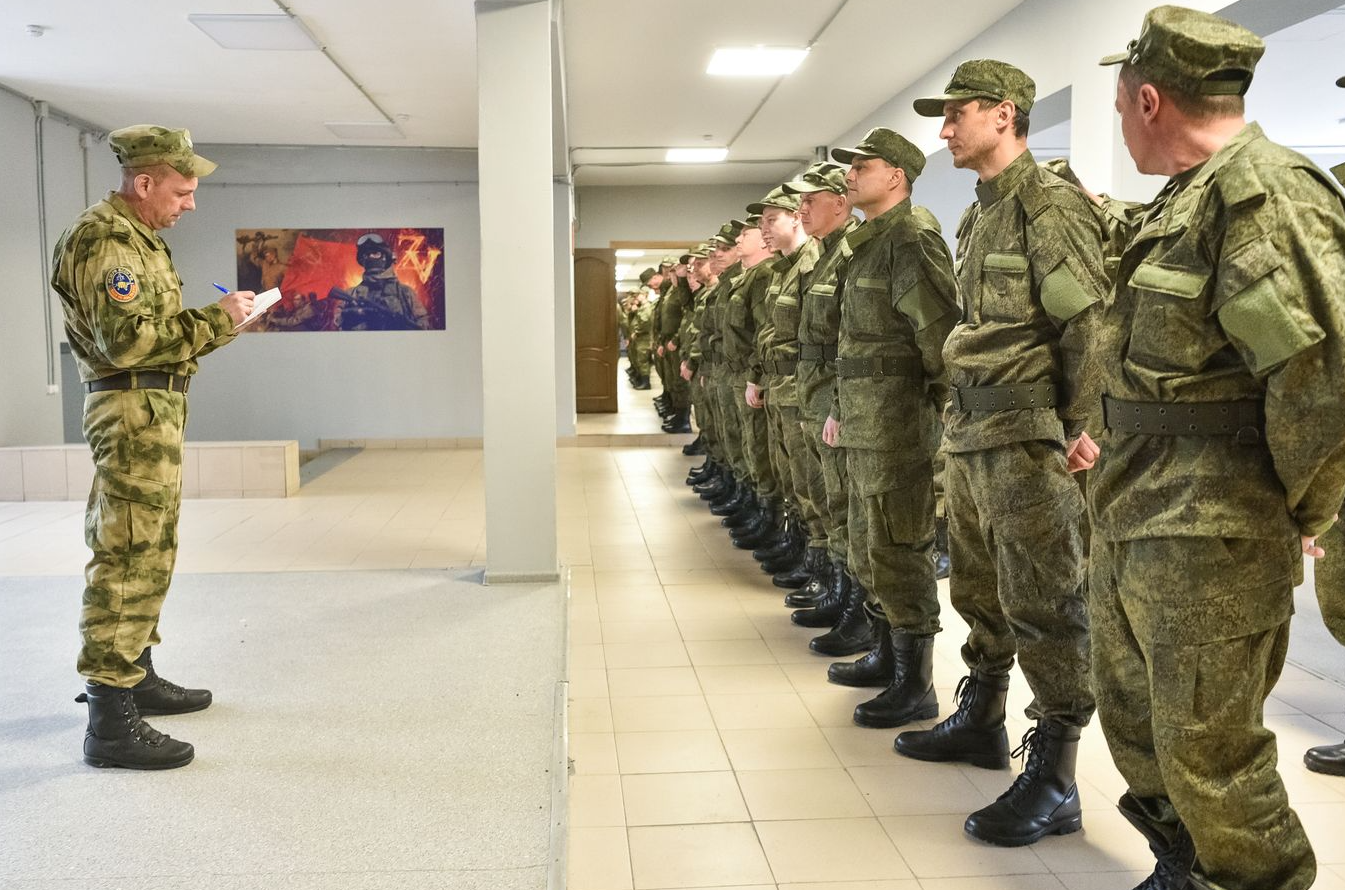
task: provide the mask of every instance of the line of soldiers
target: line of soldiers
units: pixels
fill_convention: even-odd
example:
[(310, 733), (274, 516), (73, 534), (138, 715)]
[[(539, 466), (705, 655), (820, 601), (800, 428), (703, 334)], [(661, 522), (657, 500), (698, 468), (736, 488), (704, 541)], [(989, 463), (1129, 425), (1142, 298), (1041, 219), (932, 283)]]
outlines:
[[(1263, 726), (1262, 707), (1284, 664), (1293, 589), (1345, 495), (1345, 198), (1324, 173), (1244, 120), (1243, 99), (1265, 45), (1248, 30), (1208, 13), (1165, 5), (1147, 14), (1140, 37), (1102, 65), (1122, 64), (1115, 102), (1128, 148), (1140, 172), (1171, 177), (1154, 201), (1140, 205), (1088, 193), (1064, 163), (1038, 164), (1025, 145), (1036, 86), (1022, 70), (995, 60), (962, 63), (941, 95), (916, 101), (917, 113), (937, 118), (956, 167), (977, 170), (976, 199), (958, 224), (954, 259), (933, 216), (910, 199), (926, 157), (902, 135), (882, 127), (774, 189), (671, 267), (672, 289), (688, 298), (673, 340), (708, 458), (686, 480), (787, 595), (796, 624), (825, 629), (809, 646), (823, 656), (864, 655), (829, 666), (831, 682), (882, 689), (853, 713), (859, 726), (898, 727), (940, 715), (932, 671), (941, 549), (949, 550), (951, 603), (969, 627), (953, 712), (929, 729), (902, 731), (893, 746), (903, 756), (1004, 770), (1021, 753), (1025, 768), (995, 802), (967, 816), (965, 832), (992, 845), (1019, 846), (1083, 827), (1076, 768), (1079, 739), (1095, 710), (1127, 789), (1118, 807), (1149, 843), (1158, 863), (1140, 888), (1309, 888), (1316, 860), (1277, 773), (1275, 737)], [(1031, 690), (1031, 729), (1012, 753), (1005, 727), (1006, 699), (1015, 658)], [(1320, 573), (1318, 593), (1344, 643), (1345, 579)], [(1345, 775), (1345, 745), (1309, 751), (1310, 768)]]

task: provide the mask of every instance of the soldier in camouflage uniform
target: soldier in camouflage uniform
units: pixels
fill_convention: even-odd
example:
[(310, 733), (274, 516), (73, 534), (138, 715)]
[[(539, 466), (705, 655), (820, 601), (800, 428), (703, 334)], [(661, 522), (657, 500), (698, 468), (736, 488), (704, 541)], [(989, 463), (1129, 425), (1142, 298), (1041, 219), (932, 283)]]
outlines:
[(670, 269), (663, 294), (658, 304), (655, 353), (659, 356), (659, 371), (666, 397), (663, 404), (666, 415), (663, 430), (670, 433), (690, 432), (690, 412), (689, 389), (686, 382), (679, 374), (681, 357), (678, 351), (677, 336), (683, 317), (690, 307), (692, 295), (688, 282), (688, 268), (686, 262), (679, 260)]
[(363, 280), (346, 294), (337, 293), (344, 298), (338, 304), (336, 326), (342, 330), (390, 330), (429, 329), (429, 312), (412, 289), (397, 278), (392, 248), (376, 232), (360, 236), (356, 245), (357, 260), (364, 269)]
[(728, 301), (743, 270), (736, 241), (742, 227), (738, 220), (725, 224), (714, 237), (715, 249), (713, 258), (718, 271), (718, 280), (707, 295), (701, 330), (701, 355), (708, 359), (707, 392), (715, 419), (719, 444), (723, 454), (724, 470), (716, 490), (701, 493), (715, 516), (727, 516), (737, 511), (751, 492), (750, 473), (743, 447), (742, 429), (736, 406), (736, 393), (724, 348), (725, 317)]
[(1093, 714), (1080, 526), (1083, 499), (1066, 461), (1080, 446), (1090, 412), (1097, 403), (1097, 374), (1089, 370), (1087, 349), (1106, 293), (1101, 224), (1085, 196), (1077, 188), (1039, 167), (1025, 145), (1036, 85), (1024, 72), (1001, 61), (975, 60), (960, 64), (942, 95), (915, 102), (917, 114), (945, 117), (942, 131), (956, 166), (978, 171), (977, 201), (964, 216), (958, 231), (958, 274), (965, 314), (944, 347), (953, 396), (945, 430), (947, 508), (950, 528), (952, 602), (971, 629), (962, 654), (972, 674), (959, 685), (957, 711), (931, 731), (902, 733), (896, 750), (917, 759), (962, 761), (1002, 769), (1010, 759), (1003, 719), (1009, 672), (1016, 654), (1035, 697), (1026, 712), (1036, 723), (1022, 741), (1028, 756), (1024, 771), (995, 803), (969, 816), (964, 829), (978, 839), (1010, 847), (1077, 830), (1083, 825), (1075, 775), (1079, 734)]
[(201, 710), (211, 703), (210, 691), (179, 688), (155, 673), (150, 649), (159, 643), (158, 622), (175, 564), (187, 387), (201, 357), (235, 338), (235, 327), (252, 310), (253, 293), (235, 292), (200, 310), (183, 309), (181, 283), (159, 230), (173, 226), (184, 212), (193, 210), (198, 177), (208, 175), (217, 165), (195, 154), (188, 131), (143, 125), (115, 130), (108, 139), (122, 167), (122, 186), (85, 211), (61, 237), (55, 249), (51, 284), (61, 299), (67, 337), (86, 389), (83, 426), (96, 469), (85, 518), (85, 537), (93, 555), (87, 567), (80, 626), (83, 644), (76, 667), (85, 678), (89, 717), (83, 757), (92, 766), (161, 769), (184, 766), (195, 756), (193, 747), (156, 731), (142, 720), (144, 714), (175, 714)]
[(702, 498), (713, 503), (725, 502), (737, 493), (738, 483), (734, 462), (738, 453), (736, 445), (736, 418), (724, 417), (719, 384), (723, 373), (719, 329), (721, 310), (719, 298), (731, 276), (736, 253), (736, 228), (726, 223), (708, 242), (710, 253), (701, 269), (701, 276), (705, 284), (697, 294), (694, 316), (694, 330), (687, 360), (693, 387), (699, 387), (700, 408), (706, 416), (701, 428), (710, 430), (706, 448), (711, 459), (707, 463), (708, 472), (692, 487)]
[[(864, 537), (850, 532), (850, 565), (858, 584), (878, 600), (884, 617), (873, 631), (878, 637), (875, 650), (855, 664), (832, 665), (828, 678), (846, 685), (887, 685), (881, 695), (856, 707), (854, 721), (864, 727), (893, 727), (937, 716), (938, 705), (933, 686), (933, 641), (940, 628), (934, 559), (935, 519), (934, 458), (938, 448), (938, 417), (947, 401), (948, 382), (942, 354), (945, 341), (960, 316), (952, 260), (933, 215), (910, 201), (913, 183), (925, 167), (925, 154), (896, 132), (881, 127), (871, 130), (856, 148), (832, 150), (832, 159), (852, 165), (846, 179), (852, 204), (864, 213), (865, 221), (845, 238), (852, 254), (843, 275), (837, 367), (837, 399), (823, 428), (826, 444), (845, 449), (849, 482), (850, 529), (865, 528)], [(868, 623), (858, 606), (831, 631), (838, 639), (854, 633), (856, 622)]]
[(1133, 214), (1098, 352), (1105, 372), (1105, 439), (1089, 485), (1094, 526), (1089, 582), (1094, 672), (1100, 719), (1116, 765), (1128, 784), (1120, 809), (1149, 841), (1159, 860), (1154, 879), (1166, 887), (1302, 890), (1314, 884), (1314, 855), (1276, 769), (1276, 738), (1263, 724), (1263, 705), (1284, 665), (1295, 584), (1302, 579), (1302, 555), (1322, 556), (1314, 538), (1329, 529), (1345, 493), (1345, 415), (1339, 410), (1345, 376), (1345, 201), (1326, 175), (1303, 156), (1269, 141), (1257, 125), (1245, 123), (1243, 99), (1265, 44), (1247, 29), (1204, 12), (1164, 5), (1147, 13), (1140, 38), (1102, 64), (1122, 64), (1116, 98), (1123, 136), (1139, 172), (1172, 177), (1152, 202)]

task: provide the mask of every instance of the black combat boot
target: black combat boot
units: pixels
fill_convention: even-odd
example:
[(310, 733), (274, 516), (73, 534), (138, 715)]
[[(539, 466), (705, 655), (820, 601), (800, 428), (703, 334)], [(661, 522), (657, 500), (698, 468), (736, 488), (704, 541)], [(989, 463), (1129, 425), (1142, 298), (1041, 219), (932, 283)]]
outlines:
[(97, 767), (118, 767), (143, 770), (170, 769), (187, 765), (194, 758), (194, 749), (190, 744), (175, 740), (155, 730), (144, 721), (137, 710), (133, 690), (88, 682), (84, 693), (75, 700), (88, 703), (89, 717), (83, 748), (84, 762)]
[(1029, 845), (1048, 835), (1065, 835), (1082, 829), (1081, 807), (1075, 776), (1081, 728), (1043, 717), (1024, 736), (1021, 745), (1012, 753), (1016, 756), (1027, 754), (1024, 769), (1005, 793), (994, 803), (970, 815), (963, 826), (966, 833), (980, 840), (999, 846), (1013, 847)]
[(648, 375), (643, 375), (636, 379), (633, 385), (634, 390), (647, 391), (651, 389), (651, 382)]
[(867, 591), (858, 581), (852, 580), (849, 593), (842, 612), (830, 631), (811, 640), (808, 647), (815, 653), (832, 657), (839, 657), (865, 651), (873, 646), (873, 628), (865, 607), (868, 595)]
[(693, 486), (709, 480), (717, 470), (717, 464), (712, 458), (708, 457), (701, 465), (690, 469), (686, 478), (685, 483), (689, 486)]
[(782, 523), (784, 511), (778, 502), (763, 502), (753, 521), (747, 525), (736, 530), (733, 535), (732, 542), (735, 548), (747, 550), (754, 550), (763, 543), (774, 539)]
[(706, 500), (710, 508), (719, 507), (736, 499), (744, 494), (745, 483), (736, 476), (730, 469), (726, 468), (721, 477), (723, 484), (719, 491), (702, 494), (702, 499)]
[(753, 551), (753, 558), (760, 562), (778, 559), (792, 550), (794, 545), (794, 538), (798, 534), (797, 525), (792, 514), (787, 516), (785, 522), (776, 537), (763, 542), (761, 547)]
[(749, 499), (752, 495), (752, 488), (749, 482), (742, 480), (735, 487), (731, 494), (710, 500), (710, 511), (712, 515), (723, 517), (731, 516), (745, 505), (749, 503)]
[(764, 572), (773, 576), (791, 573), (801, 565), (806, 547), (806, 541), (797, 532), (787, 541), (788, 546), (779, 556), (771, 557), (762, 560), (761, 567)]
[(935, 718), (938, 712), (938, 699), (932, 683), (934, 635), (916, 636), (898, 628), (890, 631), (893, 663), (893, 679), (886, 689), (873, 699), (858, 705), (852, 718), (857, 725), (872, 728), (890, 728), (904, 725), (915, 720), (925, 720)]
[(134, 663), (146, 671), (146, 676), (132, 689), (137, 709), (142, 716), (182, 714), (203, 710), (212, 704), (212, 693), (207, 689), (186, 689), (163, 679), (156, 672), (152, 662), (151, 650), (148, 646)]
[(828, 670), (828, 681), (835, 684), (856, 687), (888, 687), (895, 678), (891, 627), (880, 604), (866, 604), (866, 609), (872, 622), (875, 641), (871, 650), (856, 662), (839, 662), (831, 665)]
[(1009, 679), (1008, 675), (989, 675), (975, 671), (960, 681), (955, 694), (958, 710), (930, 730), (905, 732), (897, 736), (894, 746), (897, 752), (912, 758), (927, 761), (957, 761), (988, 769), (1003, 769), (1009, 766), (1009, 748), (1005, 722), (1005, 709)]
[[(787, 589), (798, 589), (803, 587), (811, 581), (817, 573), (818, 565), (817, 549), (806, 547), (806, 541), (799, 563), (791, 569), (777, 574), (773, 577), (772, 581), (775, 586)], [(801, 533), (807, 532), (804, 525), (800, 519), (795, 526)]]
[(674, 434), (691, 433), (689, 409), (679, 412), (675, 412), (671, 414), (662, 426), (663, 432)]
[(1327, 745), (1311, 748), (1304, 755), (1305, 766), (1310, 770), (1318, 773), (1341, 776), (1345, 776), (1345, 743), (1334, 745)]
[(828, 589), (822, 598), (813, 608), (796, 611), (791, 615), (791, 621), (799, 626), (820, 628), (834, 626), (841, 616), (849, 599), (851, 584), (845, 565), (841, 560), (831, 562)]
[(934, 563), (936, 580), (942, 580), (948, 578), (950, 569), (950, 556), (948, 536), (948, 522), (946, 518), (936, 519), (935, 540), (932, 557)]
[[(699, 434), (692, 442), (687, 444), (682, 447), (682, 454), (689, 456), (705, 455), (705, 446), (702, 438)], [(688, 421), (688, 428), (685, 432), (691, 432)]]
[(1159, 828), (1147, 815), (1139, 799), (1127, 792), (1118, 800), (1118, 810), (1145, 838), (1156, 858), (1156, 866), (1153, 873), (1133, 890), (1186, 890), (1195, 886), (1191, 879), (1196, 856), (1193, 840), (1183, 824), (1179, 821), (1170, 835)]
[(704, 500), (709, 501), (719, 497), (736, 486), (736, 481), (730, 469), (725, 465), (717, 465), (716, 473), (710, 478), (693, 486), (693, 490)]
[(760, 519), (760, 515), (765, 506), (753, 488), (749, 488), (746, 496), (739, 508), (721, 519), (721, 526), (729, 529), (731, 535), (736, 535), (739, 531), (748, 527)]
[(810, 546), (805, 549), (804, 566), (812, 565), (812, 573), (807, 583), (792, 593), (785, 596), (784, 604), (790, 608), (812, 608), (826, 592), (830, 576), (830, 562), (825, 548)]

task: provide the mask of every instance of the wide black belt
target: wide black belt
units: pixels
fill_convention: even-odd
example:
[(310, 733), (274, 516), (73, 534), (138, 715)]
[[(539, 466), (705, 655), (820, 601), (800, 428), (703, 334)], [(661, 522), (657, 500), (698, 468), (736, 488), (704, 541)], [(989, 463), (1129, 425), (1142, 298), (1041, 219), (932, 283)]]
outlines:
[(791, 376), (796, 373), (798, 362), (796, 359), (783, 359), (779, 360), (768, 360), (763, 362), (763, 370), (771, 374), (779, 376)]
[(103, 391), (120, 390), (152, 389), (167, 390), (186, 394), (190, 384), (190, 376), (173, 374), (157, 371), (125, 371), (85, 383), (86, 391), (90, 393)]
[(973, 387), (951, 387), (951, 407), (958, 411), (1000, 411), (1055, 407), (1058, 402), (1057, 388), (1053, 382)]
[(799, 361), (816, 362), (832, 361), (838, 358), (838, 349), (836, 344), (825, 345), (805, 344), (800, 343), (799, 348)]
[(837, 361), (837, 375), (841, 378), (865, 378), (904, 377), (921, 378), (925, 375), (922, 360), (912, 357), (871, 356), (873, 357), (840, 357)]
[(1259, 443), (1263, 439), (1264, 412), (1262, 400), (1245, 400), (1221, 402), (1136, 402), (1117, 399), (1103, 395), (1104, 426), (1116, 433), (1169, 436), (1234, 436), (1239, 444), (1250, 445)]

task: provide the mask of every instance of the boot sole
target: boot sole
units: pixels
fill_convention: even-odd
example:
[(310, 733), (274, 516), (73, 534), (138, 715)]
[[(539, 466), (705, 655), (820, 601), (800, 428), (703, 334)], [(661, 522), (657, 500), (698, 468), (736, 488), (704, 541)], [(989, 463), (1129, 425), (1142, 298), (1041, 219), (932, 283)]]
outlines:
[(809, 648), (815, 654), (831, 657), (839, 657), (871, 651), (874, 647), (874, 640), (856, 640), (851, 645), (837, 646), (815, 646), (816, 640), (810, 641)]
[(103, 758), (99, 758), (85, 755), (83, 759), (86, 764), (98, 768), (120, 768), (147, 771), (172, 769), (182, 767), (191, 763), (194, 758), (194, 753), (179, 761), (166, 763), (144, 764), (124, 762)]
[(887, 729), (902, 726), (914, 721), (932, 719), (938, 715), (938, 708), (937, 704), (889, 718), (862, 718), (857, 711), (853, 716), (853, 720), (856, 725), (867, 728)]
[(1006, 755), (1002, 756), (992, 755), (950, 755), (904, 750), (897, 744), (898, 739), (894, 744), (894, 749), (897, 753), (909, 758), (927, 762), (952, 762), (963, 763), (985, 769), (994, 770), (1003, 770), (1008, 768), (1010, 764), (1010, 758)]
[(1018, 847), (1031, 845), (1045, 837), (1052, 835), (1067, 835), (1080, 831), (1082, 827), (1082, 816), (1076, 816), (1059, 823), (1050, 825), (1038, 832), (1024, 836), (1002, 836), (979, 834), (964, 826), (964, 833), (977, 840), (990, 845), (1002, 847)]
[(198, 712), (207, 709), (214, 702), (208, 702), (202, 705), (179, 709), (164, 709), (148, 708), (137, 705), (137, 710), (141, 716), (168, 716), (192, 713)]

